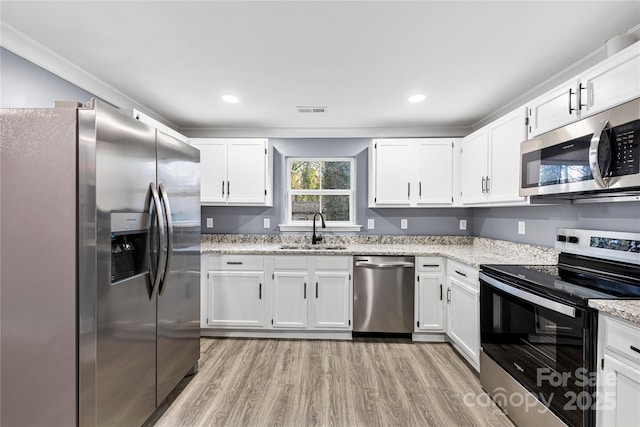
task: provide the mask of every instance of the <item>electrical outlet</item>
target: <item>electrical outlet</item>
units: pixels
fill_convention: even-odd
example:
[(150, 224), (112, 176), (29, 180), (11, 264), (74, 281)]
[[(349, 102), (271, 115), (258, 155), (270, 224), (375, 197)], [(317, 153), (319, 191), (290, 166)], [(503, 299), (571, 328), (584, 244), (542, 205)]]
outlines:
[(462, 218), (459, 222), (459, 229), (462, 230), (466, 230), (467, 228), (467, 220), (463, 219)]
[(270, 228), (270, 218), (264, 218), (263, 221), (263, 228), (268, 229)]
[(407, 229), (408, 227), (408, 220), (406, 219), (401, 219), (401, 229)]
[(525, 233), (525, 221), (518, 221), (518, 234), (524, 235)]
[(375, 229), (375, 219), (371, 218), (370, 217), (367, 221), (367, 228), (368, 230), (372, 230)]
[(213, 228), (213, 218), (209, 217), (210, 218), (206, 218), (206, 227), (209, 228)]

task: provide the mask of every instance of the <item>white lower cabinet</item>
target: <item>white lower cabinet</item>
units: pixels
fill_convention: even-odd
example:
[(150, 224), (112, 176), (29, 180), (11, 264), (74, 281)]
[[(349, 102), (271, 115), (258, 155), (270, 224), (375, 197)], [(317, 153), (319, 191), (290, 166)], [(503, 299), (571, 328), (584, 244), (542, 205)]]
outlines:
[(598, 345), (599, 359), (597, 381), (597, 425), (611, 427), (640, 426), (640, 328), (627, 322), (600, 314), (599, 319)]
[(414, 332), (445, 332), (444, 287), (445, 281), (443, 260), (441, 258), (419, 257), (415, 259), (416, 269), (415, 304), (414, 318), (416, 320)]
[(308, 272), (282, 272), (278, 271), (273, 273), (273, 315), (272, 324), (274, 328), (307, 328), (308, 307), (307, 298), (308, 276)]
[(478, 269), (453, 261), (449, 260), (447, 264), (448, 275), (447, 280), (447, 305), (448, 335), (451, 340), (465, 358), (478, 370), (479, 368), (480, 331), (479, 324), (479, 286)]
[(263, 293), (264, 273), (257, 271), (209, 271), (208, 276), (208, 305), (207, 326), (236, 327), (248, 327), (255, 328), (264, 326), (264, 304)]
[[(314, 314), (313, 327), (316, 329), (338, 329), (351, 330), (352, 293), (351, 280), (351, 273), (348, 271), (320, 271), (316, 270), (314, 276), (315, 281), (314, 286), (313, 310)], [(342, 257), (349, 259), (349, 257)]]
[(253, 256), (211, 255), (203, 258), (203, 266), (209, 264), (206, 282), (203, 278), (202, 297), (206, 299), (206, 313), (201, 324), (204, 334), (221, 330), (226, 335), (233, 335), (232, 331), (244, 331), (242, 336), (250, 335), (253, 329), (258, 337), (263, 333), (310, 332), (320, 337), (324, 334), (350, 332), (352, 328), (352, 256)]

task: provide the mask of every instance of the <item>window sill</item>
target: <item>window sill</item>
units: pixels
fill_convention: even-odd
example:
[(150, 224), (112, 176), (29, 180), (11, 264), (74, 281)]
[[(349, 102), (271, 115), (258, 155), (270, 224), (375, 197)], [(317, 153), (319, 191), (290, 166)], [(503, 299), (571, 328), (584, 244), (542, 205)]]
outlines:
[[(348, 225), (327, 225), (327, 227), (323, 228), (318, 225), (316, 227), (317, 232), (331, 231), (361, 231), (362, 227), (361, 225), (350, 224)], [(286, 224), (279, 224), (278, 226), (280, 231), (288, 232), (307, 231), (312, 231), (313, 227), (312, 225)]]

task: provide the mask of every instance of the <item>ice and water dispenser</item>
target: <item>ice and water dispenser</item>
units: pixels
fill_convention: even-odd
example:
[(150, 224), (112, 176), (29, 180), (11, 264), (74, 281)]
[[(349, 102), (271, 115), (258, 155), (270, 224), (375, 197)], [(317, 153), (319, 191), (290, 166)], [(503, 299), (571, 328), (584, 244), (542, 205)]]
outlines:
[(148, 236), (149, 232), (148, 227), (148, 213), (111, 213), (111, 284), (118, 282), (128, 278), (148, 271), (147, 252)]

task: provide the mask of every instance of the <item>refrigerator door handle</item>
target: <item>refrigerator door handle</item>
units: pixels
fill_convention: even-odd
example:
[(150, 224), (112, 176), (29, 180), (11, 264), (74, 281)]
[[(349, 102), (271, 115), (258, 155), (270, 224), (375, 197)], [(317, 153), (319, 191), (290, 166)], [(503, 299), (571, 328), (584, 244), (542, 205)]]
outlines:
[(160, 183), (159, 186), (160, 197), (164, 206), (165, 219), (167, 230), (167, 241), (165, 258), (166, 260), (163, 275), (158, 292), (161, 296), (168, 281), (171, 269), (173, 246), (173, 226), (169, 198), (164, 183)]
[[(153, 278), (152, 277), (151, 299), (153, 299), (157, 293), (165, 268), (166, 259), (162, 253), (162, 248), (166, 247), (166, 237), (164, 219), (162, 213), (162, 208), (158, 192), (155, 183), (151, 182), (149, 186), (152, 196), (154, 208), (156, 212), (156, 219), (159, 232), (160, 242), (160, 252), (157, 259), (157, 269)], [(148, 249), (149, 261), (151, 261), (152, 251), (151, 244)], [(153, 216), (149, 215), (150, 222), (152, 217)]]

